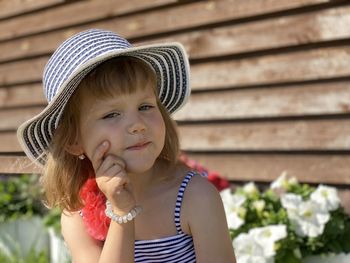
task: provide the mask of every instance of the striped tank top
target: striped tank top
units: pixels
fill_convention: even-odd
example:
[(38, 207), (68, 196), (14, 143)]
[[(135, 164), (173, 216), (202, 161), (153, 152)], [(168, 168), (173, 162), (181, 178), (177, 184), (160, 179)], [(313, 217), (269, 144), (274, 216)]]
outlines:
[(191, 179), (196, 173), (190, 171), (186, 176), (182, 182), (178, 192), (175, 209), (174, 217), (174, 221), (177, 231), (177, 235), (169, 237), (153, 240), (135, 240), (135, 262), (137, 263), (141, 262), (146, 263), (189, 263), (196, 262), (195, 250), (192, 237), (184, 233), (181, 228), (180, 222), (180, 218), (182, 201), (186, 187)]

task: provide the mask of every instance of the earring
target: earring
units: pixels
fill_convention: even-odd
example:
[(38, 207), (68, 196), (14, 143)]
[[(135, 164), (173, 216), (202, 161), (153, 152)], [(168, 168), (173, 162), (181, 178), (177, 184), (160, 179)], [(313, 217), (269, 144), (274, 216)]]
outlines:
[(85, 155), (83, 154), (82, 154), (78, 156), (79, 160), (84, 160), (85, 159)]

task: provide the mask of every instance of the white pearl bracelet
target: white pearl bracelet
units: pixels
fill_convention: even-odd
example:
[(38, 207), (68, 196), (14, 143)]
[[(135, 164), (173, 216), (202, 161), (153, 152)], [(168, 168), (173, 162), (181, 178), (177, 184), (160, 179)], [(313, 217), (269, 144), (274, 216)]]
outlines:
[(135, 206), (128, 214), (121, 216), (120, 216), (116, 214), (112, 211), (112, 206), (109, 200), (106, 201), (106, 206), (105, 213), (107, 217), (108, 217), (115, 222), (120, 223), (118, 224), (127, 223), (128, 221), (132, 221), (142, 210), (142, 207), (140, 206)]

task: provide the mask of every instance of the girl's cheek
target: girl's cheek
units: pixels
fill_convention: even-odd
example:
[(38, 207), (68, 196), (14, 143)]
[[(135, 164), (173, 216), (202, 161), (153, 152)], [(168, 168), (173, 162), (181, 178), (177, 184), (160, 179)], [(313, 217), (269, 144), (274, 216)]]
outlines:
[(85, 153), (90, 160), (92, 161), (92, 158), (96, 155), (98, 147), (105, 141), (102, 139), (96, 140), (98, 139), (92, 138), (88, 138), (85, 140), (84, 149)]

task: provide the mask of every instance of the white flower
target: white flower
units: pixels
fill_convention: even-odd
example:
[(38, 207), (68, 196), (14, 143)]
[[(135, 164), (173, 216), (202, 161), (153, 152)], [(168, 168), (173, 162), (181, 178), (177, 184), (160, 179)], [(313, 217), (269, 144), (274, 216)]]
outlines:
[(289, 212), (297, 212), (298, 208), (298, 207), (302, 201), (302, 197), (299, 195), (288, 193), (286, 194), (284, 194), (281, 198), (281, 202), (283, 207)]
[(237, 229), (242, 225), (244, 224), (244, 220), (239, 216), (240, 209), (243, 204), (246, 200), (246, 197), (242, 195), (236, 194), (232, 194), (230, 189), (225, 189), (227, 190), (224, 190), (220, 193), (223, 203), (227, 219), (228, 227), (231, 229)]
[(322, 185), (319, 185), (317, 189), (312, 193), (310, 199), (322, 206), (322, 207), (328, 211), (332, 211), (336, 210), (339, 206), (340, 205), (340, 201), (336, 188)]
[(265, 205), (266, 205), (264, 200), (257, 200), (252, 203), (254, 204), (252, 204), (255, 209), (259, 212), (263, 211), (265, 207)]
[(330, 214), (325, 210), (317, 203), (311, 200), (305, 201), (304, 202), (300, 196), (293, 194), (287, 194), (281, 197), (282, 206), (287, 209), (288, 216), (292, 223), (296, 229), (296, 233), (301, 236), (317, 237), (323, 233), (324, 227), (330, 218)]
[(236, 230), (237, 229), (244, 224), (245, 221), (240, 217), (239, 217), (238, 213), (234, 212), (230, 212), (232, 213), (227, 213), (227, 220), (228, 228)]
[(296, 177), (292, 177), (288, 179), (289, 186), (290, 185), (294, 185), (298, 184), (298, 181)]
[(288, 183), (287, 178), (287, 173), (285, 172), (283, 172), (279, 177), (270, 184), (270, 188), (273, 189), (279, 189), (281, 188), (286, 189), (287, 181)]
[(294, 185), (298, 183), (297, 179), (294, 177), (288, 179), (287, 177), (287, 173), (285, 170), (277, 179), (270, 184), (270, 188), (273, 189), (278, 189), (287, 190), (288, 186), (290, 185)]
[(233, 240), (233, 246), (235, 251), (235, 255), (237, 260), (237, 263), (274, 263), (274, 258), (272, 257), (266, 257), (264, 254), (264, 250), (262, 246), (256, 242), (256, 241), (252, 235), (244, 233), (242, 233)]
[(325, 224), (330, 220), (330, 214), (319, 206), (318, 204), (312, 201), (308, 201), (302, 203), (299, 209), (299, 216), (296, 221), (298, 226), (296, 230), (297, 234), (304, 235), (311, 237), (316, 237), (322, 234), (324, 229)]
[(227, 203), (231, 203), (232, 201), (232, 199), (233, 193), (232, 193), (230, 188), (228, 188), (226, 189), (221, 191), (220, 194), (222, 200), (224, 204)]
[(251, 229), (247, 235), (247, 233), (243, 233), (233, 240), (233, 244), (238, 263), (258, 262), (265, 263), (274, 263), (274, 256), (276, 255), (275, 246), (275, 242), (286, 237), (287, 233), (286, 226), (284, 225), (272, 225), (267, 227), (255, 228)]
[(243, 189), (244, 193), (248, 194), (248, 195), (256, 193), (260, 192), (259, 191), (254, 182), (250, 182), (246, 184), (243, 187)]
[(272, 257), (276, 255), (275, 247), (275, 243), (278, 241), (287, 237), (287, 230), (286, 225), (269, 225), (269, 226), (251, 229), (248, 233), (253, 236), (256, 242), (263, 248), (265, 257)]

